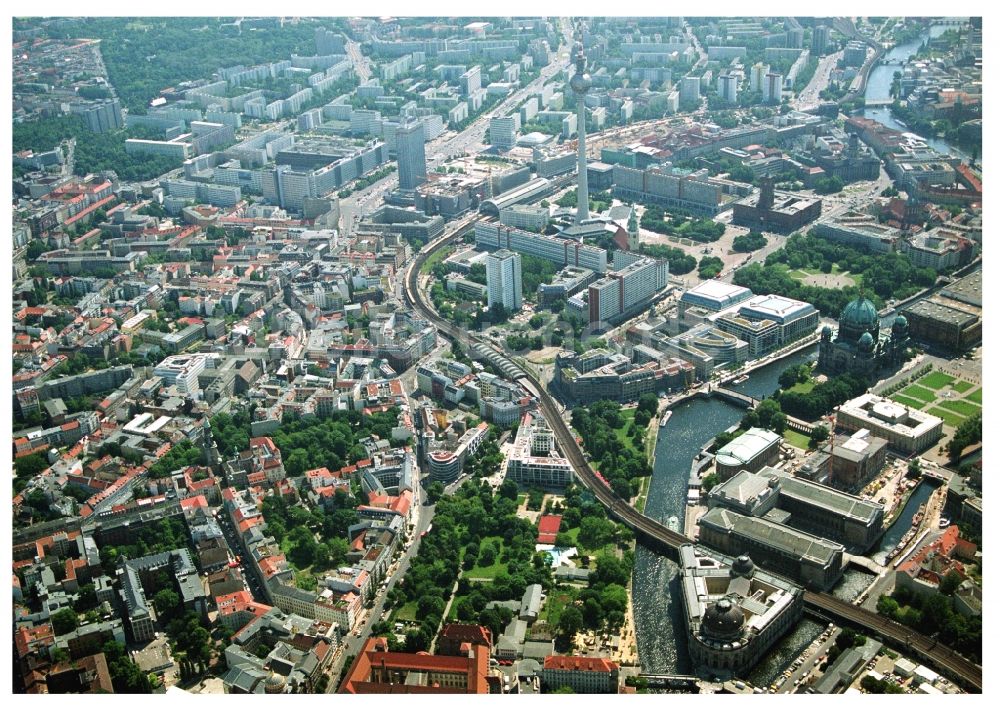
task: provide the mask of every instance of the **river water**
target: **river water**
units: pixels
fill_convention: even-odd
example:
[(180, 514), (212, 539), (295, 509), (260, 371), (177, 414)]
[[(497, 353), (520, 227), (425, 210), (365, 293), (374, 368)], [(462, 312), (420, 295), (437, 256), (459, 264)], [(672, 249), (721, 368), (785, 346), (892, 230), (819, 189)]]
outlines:
[[(679, 592), (678, 567), (674, 561), (638, 545), (633, 576), (633, 602), (639, 657), (645, 671), (653, 673), (689, 673), (691, 669), (686, 643)], [(718, 399), (696, 398), (674, 408), (672, 417), (666, 426), (660, 429), (654, 459), (652, 482), (644, 513), (665, 523), (672, 515), (683, 521), (689, 473), (692, 459), (704, 444), (720, 432), (739, 422), (745, 411)], [(803, 620), (759, 665), (755, 675), (762, 680), (775, 669), (780, 673), (802, 648), (823, 629), (815, 621)], [(735, 388), (755, 397), (772, 394), (777, 388), (777, 378), (786, 367), (815, 359), (817, 348), (813, 346), (754, 372), (750, 379)], [(860, 574), (846, 589), (859, 591), (864, 588), (866, 575)]]
[[(866, 88), (865, 100), (880, 100), (889, 99), (894, 72), (903, 72), (907, 60), (915, 54), (927, 37), (936, 38), (949, 29), (955, 29), (959, 26), (933, 25), (915, 40), (895, 46), (884, 57), (885, 64), (879, 64), (871, 71)], [(895, 130), (906, 132), (913, 132), (894, 117), (888, 107), (873, 107), (864, 109), (863, 116), (881, 123)], [(972, 157), (940, 138), (926, 138), (927, 144), (940, 152), (953, 154), (968, 162)]]

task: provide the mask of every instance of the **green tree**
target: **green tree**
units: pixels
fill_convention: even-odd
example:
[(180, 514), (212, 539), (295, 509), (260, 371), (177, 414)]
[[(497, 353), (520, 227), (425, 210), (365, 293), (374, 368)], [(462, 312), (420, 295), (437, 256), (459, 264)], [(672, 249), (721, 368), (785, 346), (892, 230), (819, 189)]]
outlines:
[(42, 453), (32, 453), (32, 454), (15, 459), (15, 471), (18, 477), (32, 477), (42, 472), (50, 466)]
[(172, 589), (163, 589), (155, 593), (153, 601), (158, 617), (162, 620), (167, 619), (174, 615), (180, 605), (180, 598), (176, 591)]
[(560, 634), (569, 640), (573, 639), (583, 626), (583, 616), (579, 609), (573, 605), (569, 605), (563, 609), (559, 619), (558, 627)]
[(52, 615), (50, 620), (56, 636), (66, 634), (75, 630), (79, 624), (79, 620), (77, 615), (71, 608), (63, 608)]
[(809, 441), (809, 446), (814, 449), (819, 445), (825, 442), (829, 437), (829, 429), (824, 425), (819, 425), (810, 430)]

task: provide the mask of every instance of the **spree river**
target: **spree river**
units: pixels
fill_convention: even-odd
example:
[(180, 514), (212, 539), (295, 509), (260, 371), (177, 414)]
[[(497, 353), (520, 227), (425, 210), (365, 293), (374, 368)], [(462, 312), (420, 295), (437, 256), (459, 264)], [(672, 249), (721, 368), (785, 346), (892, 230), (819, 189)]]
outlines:
[[(915, 54), (926, 39), (938, 37), (949, 29), (955, 29), (959, 26), (932, 25), (916, 39), (893, 47), (883, 58), (885, 64), (881, 63), (872, 69), (866, 87), (865, 100), (880, 100), (889, 99), (894, 72), (903, 72), (907, 61)], [(888, 107), (869, 107), (864, 110), (863, 116), (869, 119), (875, 120), (897, 131), (913, 132), (895, 118)], [(939, 138), (925, 138), (929, 146), (943, 153), (950, 153), (961, 158), (967, 162), (971, 159), (968, 154)]]
[[(691, 665), (688, 653), (679, 591), (678, 566), (673, 560), (638, 544), (633, 579), (633, 604), (640, 661), (645, 672), (654, 673), (691, 673)], [(667, 425), (660, 429), (654, 459), (652, 483), (644, 514), (665, 523), (673, 515), (683, 522), (688, 478), (692, 460), (702, 446), (720, 432), (739, 422), (744, 414), (743, 410), (718, 399), (695, 398), (675, 408)], [(805, 618), (783, 638), (747, 677), (753, 685), (768, 686), (826, 626), (814, 620)], [(813, 346), (753, 372), (749, 380), (733, 388), (753, 397), (769, 396), (776, 390), (778, 377), (785, 368), (815, 359), (818, 348)], [(850, 568), (833, 592), (840, 597), (850, 599), (858, 595), (874, 578), (868, 574)]]

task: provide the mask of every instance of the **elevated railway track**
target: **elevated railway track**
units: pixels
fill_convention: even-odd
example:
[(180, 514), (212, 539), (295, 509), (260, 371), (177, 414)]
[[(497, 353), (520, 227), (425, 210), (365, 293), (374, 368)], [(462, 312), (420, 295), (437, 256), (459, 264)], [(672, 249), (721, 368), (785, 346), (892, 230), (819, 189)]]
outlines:
[[(420, 269), (431, 254), (454, 241), (470, 229), (479, 217), (473, 216), (470, 220), (425, 246), (406, 270), (404, 295), (408, 305), (433, 324), (442, 335), (467, 347), (474, 356), (489, 362), (509, 378), (519, 383), (538, 399), (539, 408), (554, 433), (563, 455), (572, 465), (579, 479), (616, 518), (634, 530), (642, 541), (652, 547), (665, 549), (675, 557), (680, 546), (691, 541), (686, 536), (641, 513), (627, 501), (615, 494), (608, 483), (592, 469), (575, 437), (564, 421), (559, 407), (540, 383), (515, 363), (498, 345), (487, 343), (460, 327), (442, 320), (418, 289)], [(890, 619), (828, 594), (806, 591), (804, 599), (807, 609), (868, 630), (927, 661), (948, 677), (972, 691), (982, 691), (982, 668), (940, 643)]]

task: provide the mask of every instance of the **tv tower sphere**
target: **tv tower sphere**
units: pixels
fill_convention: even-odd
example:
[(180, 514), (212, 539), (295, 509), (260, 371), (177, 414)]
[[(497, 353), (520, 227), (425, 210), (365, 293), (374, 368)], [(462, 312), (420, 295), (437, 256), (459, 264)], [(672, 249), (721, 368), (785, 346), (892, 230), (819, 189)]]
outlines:
[(576, 72), (570, 80), (570, 85), (575, 94), (581, 95), (585, 94), (592, 86), (592, 80), (589, 74), (585, 72), (585, 61), (583, 46), (581, 42), (577, 42), (574, 49), (576, 68)]

